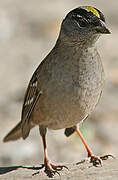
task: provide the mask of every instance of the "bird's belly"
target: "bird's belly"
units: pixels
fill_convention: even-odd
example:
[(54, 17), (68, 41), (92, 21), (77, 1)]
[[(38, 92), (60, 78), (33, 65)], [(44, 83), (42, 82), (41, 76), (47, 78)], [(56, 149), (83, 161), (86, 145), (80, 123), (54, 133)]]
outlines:
[(55, 109), (55, 115), (53, 121), (49, 121), (52, 122), (48, 124), (48, 128), (53, 129), (58, 129), (71, 127), (77, 124), (86, 117), (93, 111), (95, 107), (98, 102), (100, 95), (101, 92), (99, 91), (89, 92), (86, 90), (85, 90), (77, 96), (73, 96), (72, 100), (69, 96), (66, 102), (66, 97), (63, 101), (65, 102), (60, 102), (60, 106)]
[[(100, 88), (92, 89), (87, 89), (75, 88), (73, 89), (67, 90), (67, 92), (65, 88), (66, 93), (60, 90), (58, 90), (62, 92), (57, 92), (55, 91), (52, 96), (42, 96), (42, 100), (40, 97), (40, 104), (36, 109), (34, 113), (35, 113), (33, 120), (35, 123), (36, 124), (47, 127), (50, 129), (59, 129), (71, 127), (77, 124), (93, 111), (95, 107), (98, 102), (101, 91), (101, 89)], [(57, 95), (60, 94), (59, 96)]]

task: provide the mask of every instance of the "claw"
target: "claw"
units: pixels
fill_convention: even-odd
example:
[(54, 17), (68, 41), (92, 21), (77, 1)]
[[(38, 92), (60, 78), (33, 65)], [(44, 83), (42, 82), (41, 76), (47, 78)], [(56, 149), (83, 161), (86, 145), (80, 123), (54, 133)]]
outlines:
[[(55, 174), (58, 174), (60, 177), (60, 173), (57, 171), (60, 171), (64, 168), (68, 169), (69, 168), (63, 165), (54, 165), (51, 163), (47, 163), (49, 164), (43, 164), (42, 168), (45, 167), (45, 168), (44, 172), (48, 175), (47, 176), (51, 178), (54, 177)], [(40, 173), (39, 171), (37, 172), (31, 175), (34, 176)]]
[(46, 173), (48, 177), (54, 177), (54, 176), (56, 173), (60, 176), (59, 172), (55, 170), (53, 170), (49, 167), (45, 167), (44, 173), (45, 172)]
[(68, 169), (69, 168), (63, 165), (58, 165), (56, 166), (51, 163), (52, 164), (50, 164), (53, 169), (57, 171), (60, 171), (64, 168)]
[(116, 158), (112, 155), (110, 154), (107, 155), (101, 156), (100, 159), (105, 160), (106, 160), (110, 157), (114, 159)]
[(100, 157), (92, 155), (90, 157), (90, 162), (93, 163), (94, 166), (100, 165), (103, 166), (103, 160), (107, 160), (109, 157), (116, 158), (114, 156), (109, 154), (110, 155), (105, 155)]
[(45, 165), (45, 171), (44, 171), (47, 175), (48, 177), (52, 177), (57, 173), (60, 177), (60, 173), (57, 171), (60, 171), (64, 168), (69, 169), (65, 166), (61, 165), (54, 165), (51, 163), (47, 165)]
[(101, 158), (97, 156), (92, 155), (90, 158), (90, 163), (93, 163), (94, 166), (100, 165), (103, 166), (103, 163)]

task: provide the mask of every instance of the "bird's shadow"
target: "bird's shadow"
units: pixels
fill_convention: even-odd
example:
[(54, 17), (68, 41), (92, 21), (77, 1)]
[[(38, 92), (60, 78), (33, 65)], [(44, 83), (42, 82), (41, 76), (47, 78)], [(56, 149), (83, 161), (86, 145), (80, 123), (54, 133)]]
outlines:
[[(50, 178), (52, 178), (56, 172), (60, 177), (60, 173), (57, 171), (61, 171), (63, 169), (60, 169), (56, 171), (56, 170), (53, 172), (49, 171), (51, 170), (46, 169), (44, 164), (39, 164), (41, 165), (37, 167), (33, 166), (14, 166), (0, 167), (0, 175), (2, 175), (10, 172), (16, 170), (20, 168), (22, 169), (26, 169), (37, 170), (37, 172), (33, 173), (32, 176), (34, 176), (38, 174), (40, 174), (41, 171), (40, 170), (44, 168), (44, 173)], [(65, 165), (64, 167), (68, 169)]]
[[(40, 169), (44, 168), (44, 164), (42, 164), (38, 167), (34, 167), (34, 166), (29, 167), (25, 166), (12, 166), (4, 167), (0, 167), (0, 175), (2, 175), (10, 172), (16, 170), (20, 168), (26, 169), (37, 170), (42, 170)], [(38, 173), (31, 174), (33, 175), (41, 173), (38, 171)]]

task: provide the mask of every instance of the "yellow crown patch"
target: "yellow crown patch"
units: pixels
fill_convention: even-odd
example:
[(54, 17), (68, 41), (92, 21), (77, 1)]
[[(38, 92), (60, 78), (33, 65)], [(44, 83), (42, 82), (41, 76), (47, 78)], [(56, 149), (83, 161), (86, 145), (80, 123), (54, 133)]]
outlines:
[(91, 12), (99, 18), (100, 18), (100, 15), (98, 11), (94, 8), (90, 6), (84, 6), (84, 7), (87, 11)]

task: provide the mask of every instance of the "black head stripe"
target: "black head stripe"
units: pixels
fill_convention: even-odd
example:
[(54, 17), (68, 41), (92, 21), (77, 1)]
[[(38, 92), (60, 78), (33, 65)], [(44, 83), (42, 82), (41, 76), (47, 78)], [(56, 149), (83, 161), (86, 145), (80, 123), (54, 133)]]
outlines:
[(95, 9), (99, 12), (100, 18), (103, 22), (105, 22), (105, 18), (103, 14), (96, 8), (93, 9)]

